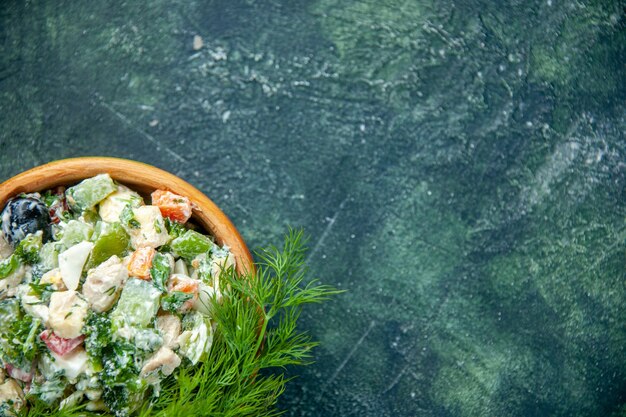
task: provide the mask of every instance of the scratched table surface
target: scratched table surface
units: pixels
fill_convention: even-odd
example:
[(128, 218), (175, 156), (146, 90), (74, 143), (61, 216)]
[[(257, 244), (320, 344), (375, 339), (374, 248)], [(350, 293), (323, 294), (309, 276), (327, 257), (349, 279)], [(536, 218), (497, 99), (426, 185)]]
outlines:
[(306, 310), (301, 325), (322, 344), (315, 352), (316, 364), (299, 371), (279, 404), (291, 416), (624, 416), (626, 412), (626, 230), (625, 15), (621, 1), (500, 0), (256, 0), (120, 2), (5, 0), (0, 8), (0, 180), (53, 159), (85, 155), (109, 155), (144, 161), (173, 172), (203, 190), (229, 215), (252, 248), (280, 242), (288, 226), (304, 227), (311, 237), (307, 261), (313, 275), (348, 292), (331, 302)]

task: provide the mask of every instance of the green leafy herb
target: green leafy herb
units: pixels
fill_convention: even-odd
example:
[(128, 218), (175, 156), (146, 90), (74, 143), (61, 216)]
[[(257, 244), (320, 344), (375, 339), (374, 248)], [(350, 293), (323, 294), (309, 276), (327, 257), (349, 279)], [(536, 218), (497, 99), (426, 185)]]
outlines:
[(187, 230), (184, 225), (178, 222), (172, 220), (166, 217), (164, 220), (165, 220), (165, 225), (169, 235), (173, 238), (176, 238), (180, 236)]
[(30, 293), (35, 296), (39, 298), (42, 302), (47, 303), (49, 302), (51, 295), (54, 291), (53, 285), (48, 283), (44, 284), (36, 283), (29, 283), (30, 288)]
[(97, 361), (94, 365), (99, 383), (103, 388), (103, 400), (114, 416), (118, 417), (127, 416), (131, 406), (132, 399), (141, 389), (137, 376), (139, 372), (137, 364), (137, 347), (123, 340), (114, 340), (111, 321), (107, 315), (90, 312), (87, 316), (83, 330), (86, 336), (85, 341), (85, 348), (90, 357)]
[(103, 400), (114, 416), (119, 417), (123, 417), (127, 416), (132, 405), (133, 396), (140, 391), (142, 387), (140, 385), (137, 377), (139, 370), (136, 364), (135, 357), (137, 350), (132, 344), (125, 342), (116, 342), (108, 345), (102, 352), (102, 361), (103, 369), (98, 375), (103, 387)]
[[(100, 361), (104, 349), (108, 346), (112, 339), (112, 330), (111, 321), (106, 314), (100, 314), (90, 311), (85, 321), (83, 332), (86, 337), (84, 342), (85, 344), (85, 348), (90, 357), (96, 360)], [(101, 362), (98, 362), (96, 367), (101, 368), (102, 366)]]
[(0, 335), (0, 353), (3, 363), (8, 363), (27, 372), (31, 369), (34, 359), (38, 352), (37, 336), (41, 331), (41, 321), (26, 314), (19, 312), (18, 317), (14, 317), (10, 324)]
[(135, 218), (133, 210), (130, 204), (126, 204), (120, 216), (120, 220), (121, 224), (131, 229), (137, 229), (141, 227), (141, 225), (137, 219)]
[(42, 196), (42, 200), (47, 207), (51, 207), (54, 204), (61, 198), (58, 194), (54, 194), (49, 190)]
[(42, 246), (42, 234), (43, 233), (39, 232), (34, 234), (30, 234), (20, 242), (14, 253), (14, 255), (18, 257), (20, 261), (27, 264), (32, 265), (40, 261), (39, 252)]
[(173, 291), (161, 299), (161, 308), (166, 311), (175, 312), (182, 307), (185, 302), (193, 297), (193, 294), (183, 292), (179, 291)]
[(162, 254), (157, 252), (153, 258), (152, 265), (150, 269), (150, 273), (154, 286), (161, 291), (164, 292), (166, 291), (165, 284), (169, 277), (170, 273), (170, 266), (169, 262), (168, 257)]
[(158, 219), (157, 218), (154, 222), (154, 228), (157, 233), (161, 233), (162, 231), (160, 223)]
[(12, 273), (19, 267), (20, 263), (19, 258), (13, 254), (6, 259), (0, 262), (0, 279), (4, 279)]

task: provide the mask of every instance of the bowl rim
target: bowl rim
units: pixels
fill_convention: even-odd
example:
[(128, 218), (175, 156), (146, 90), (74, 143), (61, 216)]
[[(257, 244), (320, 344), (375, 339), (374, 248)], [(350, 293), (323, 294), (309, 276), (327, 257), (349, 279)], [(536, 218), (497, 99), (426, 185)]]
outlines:
[(37, 166), (22, 172), (8, 179), (0, 184), (0, 207), (4, 207), (9, 198), (19, 194), (42, 191), (63, 185), (71, 185), (101, 173), (108, 173), (113, 179), (134, 189), (139, 188), (140, 193), (150, 189), (165, 189), (188, 197), (192, 203), (192, 217), (198, 223), (211, 235), (215, 238), (219, 245), (228, 245), (236, 260), (237, 273), (244, 274), (254, 271), (253, 258), (244, 240), (232, 222), (220, 208), (206, 195), (185, 180), (167, 171), (149, 164), (124, 158), (95, 156), (84, 156), (57, 160)]

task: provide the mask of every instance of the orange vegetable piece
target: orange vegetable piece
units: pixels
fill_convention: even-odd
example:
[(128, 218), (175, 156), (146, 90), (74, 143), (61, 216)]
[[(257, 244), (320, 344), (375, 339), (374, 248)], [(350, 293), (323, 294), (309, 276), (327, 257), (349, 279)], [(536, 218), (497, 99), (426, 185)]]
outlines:
[(167, 284), (167, 288), (168, 292), (172, 292), (177, 291), (186, 293), (193, 294), (193, 298), (185, 302), (182, 307), (183, 310), (188, 310), (192, 308), (194, 301), (198, 298), (199, 290), (199, 281), (180, 274), (175, 274), (170, 277)]
[(143, 247), (137, 249), (131, 256), (130, 261), (127, 267), (130, 276), (145, 280), (151, 280), (150, 272), (151, 265), (156, 252), (154, 248), (148, 247)]
[(151, 194), (152, 204), (158, 206), (162, 215), (180, 223), (184, 223), (188, 221), (191, 216), (192, 212), (191, 202), (190, 202), (189, 198), (175, 194), (169, 191), (161, 190), (156, 190)]

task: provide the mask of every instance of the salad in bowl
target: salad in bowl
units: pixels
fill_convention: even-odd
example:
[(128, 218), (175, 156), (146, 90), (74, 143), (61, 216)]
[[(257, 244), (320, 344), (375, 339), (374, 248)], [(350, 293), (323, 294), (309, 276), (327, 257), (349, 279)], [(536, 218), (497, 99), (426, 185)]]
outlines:
[(105, 172), (66, 188), (58, 187), (38, 193), (22, 193), (8, 200), (1, 214), (0, 256), (0, 415), (10, 415), (28, 407), (28, 401), (55, 404), (60, 408), (80, 406), (83, 410), (125, 416), (137, 409), (148, 396), (158, 398), (162, 382), (180, 367), (196, 367), (209, 357), (216, 325), (211, 307), (222, 298), (220, 274), (235, 267), (235, 259), (227, 246), (221, 246), (191, 222), (192, 204), (188, 198), (163, 189), (154, 190), (145, 200), (137, 191), (115, 181)]

